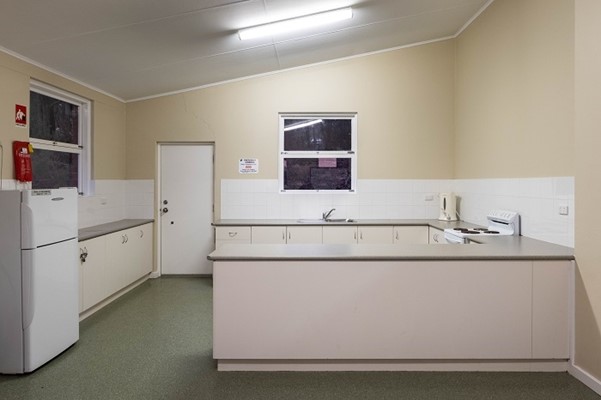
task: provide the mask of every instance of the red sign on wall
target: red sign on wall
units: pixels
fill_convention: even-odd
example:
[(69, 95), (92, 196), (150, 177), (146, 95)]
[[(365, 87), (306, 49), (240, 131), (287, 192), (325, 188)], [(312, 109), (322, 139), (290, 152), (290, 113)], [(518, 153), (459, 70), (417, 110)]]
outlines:
[(24, 105), (15, 104), (15, 122), (17, 126), (27, 127), (27, 107)]

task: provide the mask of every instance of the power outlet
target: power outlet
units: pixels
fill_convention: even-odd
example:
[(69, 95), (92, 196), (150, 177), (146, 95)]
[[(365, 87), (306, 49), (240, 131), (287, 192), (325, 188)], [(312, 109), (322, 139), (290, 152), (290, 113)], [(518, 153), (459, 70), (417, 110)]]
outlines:
[(568, 205), (563, 205), (559, 206), (559, 214), (562, 215), (568, 215), (569, 213), (569, 209)]

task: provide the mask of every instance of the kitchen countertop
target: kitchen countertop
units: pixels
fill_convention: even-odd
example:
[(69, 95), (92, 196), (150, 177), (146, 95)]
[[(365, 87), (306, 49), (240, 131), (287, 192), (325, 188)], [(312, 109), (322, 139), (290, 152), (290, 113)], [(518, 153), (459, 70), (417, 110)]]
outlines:
[(155, 221), (152, 219), (125, 219), (121, 220), (85, 228), (79, 229), (78, 235), (79, 241), (87, 240), (90, 239), (108, 234), (126, 229), (146, 224)]
[[(476, 243), (464, 245), (426, 244), (346, 245), (325, 245), (321, 244), (305, 245), (282, 244), (276, 245), (250, 244), (224, 244), (210, 254), (208, 258), (215, 261), (236, 261), (245, 260), (249, 261), (268, 260), (280, 261), (285, 260), (303, 261), (308, 260), (380, 260), (384, 261), (397, 260), (574, 260), (574, 249), (522, 236), (482, 236), (475, 239)], [(476, 227), (476, 225), (459, 221), (449, 222), (424, 219), (420, 220), (361, 220), (339, 223), (316, 220), (309, 222), (299, 222), (299, 220), (218, 220), (212, 225), (219, 226), (241, 226), (320, 225), (324, 226), (337, 225), (357, 225), (431, 226), (442, 230), (459, 226)]]
[(423, 219), (353, 219), (352, 222), (326, 222), (320, 219), (259, 219), (255, 220), (243, 219), (224, 219), (213, 222), (213, 226), (289, 226), (293, 225), (304, 226), (362, 226), (366, 225), (373, 226), (431, 226), (435, 228), (443, 230), (447, 228), (462, 227), (479, 227), (477, 225), (461, 221), (455, 221), (449, 222), (437, 220)]
[(349, 261), (372, 260), (376, 261), (447, 260), (574, 260), (573, 249), (571, 248), (524, 237), (505, 236), (487, 239), (481, 238), (479, 244), (456, 245), (434, 244), (358, 245), (332, 245), (328, 244), (300, 245), (278, 244), (273, 245), (253, 244), (224, 244), (210, 254), (208, 258), (214, 261), (298, 261), (335, 261), (342, 260)]

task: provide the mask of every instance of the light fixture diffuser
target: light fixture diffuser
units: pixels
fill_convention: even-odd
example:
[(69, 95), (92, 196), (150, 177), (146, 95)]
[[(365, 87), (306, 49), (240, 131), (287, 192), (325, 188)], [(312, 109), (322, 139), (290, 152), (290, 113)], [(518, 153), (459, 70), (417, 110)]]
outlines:
[(299, 129), (321, 123), (324, 121), (322, 119), (318, 119), (314, 120), (306, 121), (303, 122), (294, 124), (289, 126), (284, 129), (285, 133), (287, 131)]
[(299, 17), (270, 23), (242, 29), (238, 30), (239, 40), (246, 40), (300, 30), (310, 28), (327, 24), (352, 18), (353, 14), (351, 6), (346, 8), (338, 9)]

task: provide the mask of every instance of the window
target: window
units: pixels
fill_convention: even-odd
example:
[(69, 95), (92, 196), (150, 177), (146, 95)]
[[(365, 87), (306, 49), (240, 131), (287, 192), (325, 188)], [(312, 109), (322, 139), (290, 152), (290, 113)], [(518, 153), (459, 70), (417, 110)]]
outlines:
[(280, 137), (279, 182), (281, 192), (354, 192), (356, 180), (356, 147), (357, 127), (356, 114), (280, 114), (279, 131)]
[(32, 82), (30, 89), (30, 140), (35, 151), (31, 154), (33, 179), (32, 188), (37, 189), (49, 189), (63, 187), (77, 187), (80, 194), (88, 193), (88, 189), (90, 177), (90, 150), (89, 146), (90, 124), (90, 101), (71, 94), (37, 82)]

